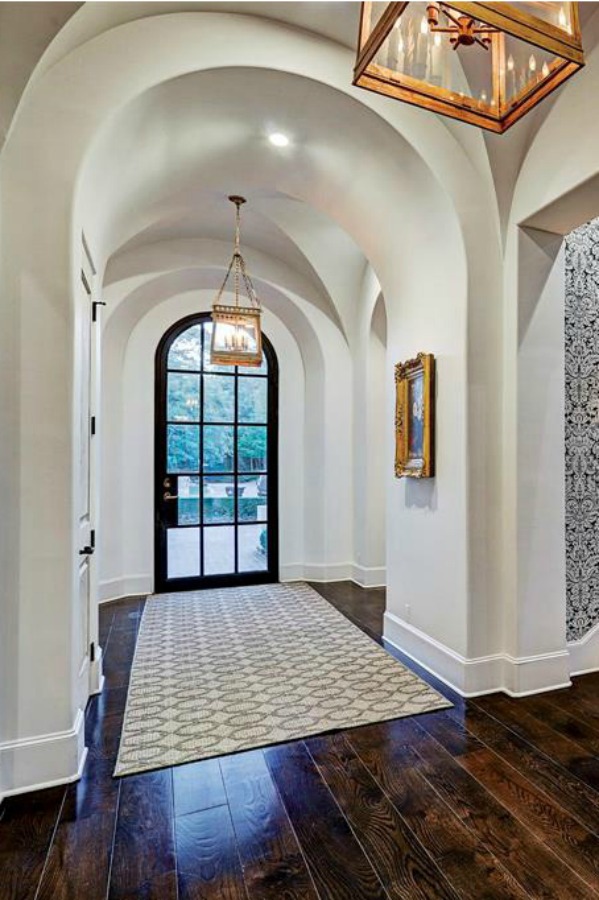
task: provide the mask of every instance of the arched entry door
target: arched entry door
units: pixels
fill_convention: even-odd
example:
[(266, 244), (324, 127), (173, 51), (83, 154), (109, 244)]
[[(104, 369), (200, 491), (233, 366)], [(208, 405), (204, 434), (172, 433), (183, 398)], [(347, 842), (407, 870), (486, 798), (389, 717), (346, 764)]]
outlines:
[(278, 367), (275, 353), (267, 337), (263, 341), (264, 357), (261, 368), (214, 366), (210, 363), (211, 316), (195, 315), (178, 322), (165, 334), (157, 350), (156, 367), (155, 522), (155, 588), (157, 592), (262, 583), (278, 581), (277, 472)]

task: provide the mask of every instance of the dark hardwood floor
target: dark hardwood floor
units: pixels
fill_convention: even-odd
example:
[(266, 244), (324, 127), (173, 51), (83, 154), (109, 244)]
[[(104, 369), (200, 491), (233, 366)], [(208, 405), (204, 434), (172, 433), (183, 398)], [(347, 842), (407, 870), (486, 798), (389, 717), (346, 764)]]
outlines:
[[(112, 779), (131, 663), (144, 600), (130, 599), (101, 608), (101, 642), (105, 650), (106, 685), (103, 694), (90, 702), (86, 718), (89, 758), (80, 783), (5, 800), (0, 821), (0, 900), (269, 900), (348, 900), (442, 898), (589, 898), (599, 896), (599, 674), (576, 679), (573, 688), (515, 701), (501, 694), (466, 702), (445, 690), (455, 705), (451, 710), (374, 725), (122, 779)], [(357, 625), (380, 641), (385, 592), (341, 583), (314, 586)]]

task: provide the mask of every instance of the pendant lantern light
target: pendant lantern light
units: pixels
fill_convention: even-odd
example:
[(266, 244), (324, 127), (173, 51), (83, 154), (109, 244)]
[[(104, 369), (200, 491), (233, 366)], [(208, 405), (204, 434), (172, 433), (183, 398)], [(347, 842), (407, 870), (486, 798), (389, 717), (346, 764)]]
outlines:
[[(240, 250), (240, 208), (247, 201), (242, 196), (233, 195), (228, 198), (236, 207), (234, 252), (223, 282), (212, 307), (212, 319), (213, 323), (211, 347), (211, 363), (215, 365), (260, 366), (262, 362), (261, 318), (261, 307)], [(224, 303), (222, 299), (230, 279), (233, 279), (234, 304)], [(249, 301), (241, 305), (240, 300), (240, 290), (242, 281)]]
[(354, 85), (502, 134), (556, 88), (584, 65), (577, 2), (571, 2), (450, 2), (371, 2), (362, 2), (359, 41), (354, 77)]

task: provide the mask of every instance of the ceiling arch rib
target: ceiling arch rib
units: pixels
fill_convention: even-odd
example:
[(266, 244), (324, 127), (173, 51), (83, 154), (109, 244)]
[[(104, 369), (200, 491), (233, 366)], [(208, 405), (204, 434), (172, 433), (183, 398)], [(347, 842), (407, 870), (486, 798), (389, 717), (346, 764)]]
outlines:
[[(185, 239), (160, 242), (135, 246), (111, 258), (106, 269), (103, 296), (109, 306), (109, 317), (115, 308), (146, 282), (153, 282), (158, 276), (178, 273), (189, 273), (199, 277), (204, 270), (216, 272), (215, 291), (220, 286), (231, 256), (231, 244), (223, 241), (196, 239)], [(255, 284), (269, 284), (302, 298), (307, 307), (312, 306), (324, 313), (338, 328), (342, 327), (330, 296), (310, 279), (278, 259), (245, 246), (244, 254)]]
[[(163, 273), (135, 285), (112, 310), (105, 323), (105, 345), (123, 356), (130, 335), (137, 324), (154, 308), (168, 300), (186, 294), (193, 293), (198, 311), (209, 310), (214, 294), (222, 282), (222, 269), (205, 267), (201, 269), (184, 269)], [(340, 331), (326, 314), (307, 303), (302, 297), (262, 279), (256, 279), (266, 309), (270, 310), (285, 326), (296, 340), (305, 365), (310, 366), (316, 361), (324, 361), (323, 343)]]

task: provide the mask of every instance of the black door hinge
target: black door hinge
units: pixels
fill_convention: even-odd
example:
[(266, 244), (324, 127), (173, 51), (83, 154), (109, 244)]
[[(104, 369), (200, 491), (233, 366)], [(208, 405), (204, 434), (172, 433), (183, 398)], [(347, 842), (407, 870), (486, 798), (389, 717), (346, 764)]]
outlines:
[(93, 662), (95, 661), (95, 643), (91, 641), (90, 646), (90, 661)]
[(95, 540), (96, 534), (95, 529), (91, 529), (90, 532), (90, 546), (95, 549)]
[(97, 321), (97, 308), (101, 306), (107, 306), (106, 302), (100, 301), (92, 301), (92, 321), (95, 322)]
[(91, 434), (93, 437), (96, 433), (96, 416), (91, 416)]

